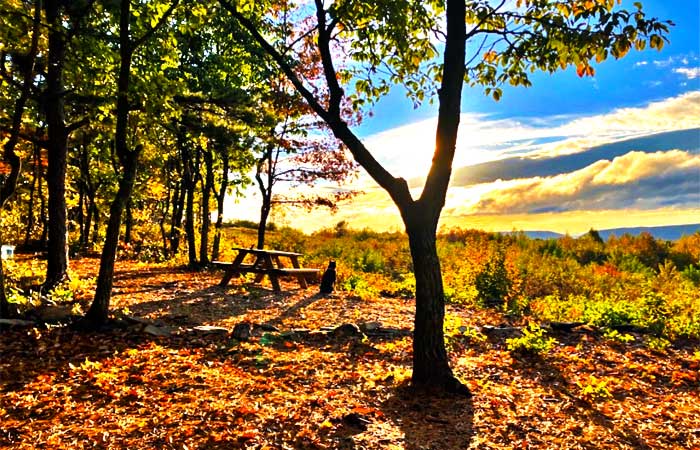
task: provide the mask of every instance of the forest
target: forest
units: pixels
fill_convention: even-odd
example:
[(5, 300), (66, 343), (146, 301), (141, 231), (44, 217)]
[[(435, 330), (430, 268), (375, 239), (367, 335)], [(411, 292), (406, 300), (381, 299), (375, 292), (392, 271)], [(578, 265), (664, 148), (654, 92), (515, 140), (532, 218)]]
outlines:
[[(0, 5), (0, 239), (4, 252), (0, 272), (0, 446), (11, 448), (522, 448), (691, 448), (700, 445), (697, 396), (700, 358), (700, 232), (670, 243), (646, 234), (602, 239), (594, 229), (583, 236), (544, 240), (468, 229), (439, 229), (454, 159), (463, 85), (476, 86), (497, 103), (506, 85), (530, 87), (532, 73), (574, 69), (580, 78), (594, 76), (597, 64), (648, 48), (662, 50), (674, 23), (647, 16), (639, 2), (629, 11), (613, 0), (421, 1), (367, 1), (1, 0)], [(430, 101), (439, 105), (435, 148), (417, 149), (434, 155), (418, 197), (404, 179), (389, 172), (352, 129), (372, 119), (372, 107), (392, 89), (402, 89), (415, 105)], [(272, 222), (271, 213), (284, 208), (344, 208), (356, 193), (346, 187), (362, 170), (393, 199), (406, 232), (382, 233), (344, 223), (312, 233)], [(279, 293), (250, 273), (221, 288), (221, 261), (234, 261), (234, 248), (267, 248), (301, 254), (304, 266), (322, 269), (336, 260), (335, 292), (321, 295), (316, 284), (301, 288), (286, 278)], [(259, 221), (224, 222), (224, 204), (252, 187), (260, 193)]]

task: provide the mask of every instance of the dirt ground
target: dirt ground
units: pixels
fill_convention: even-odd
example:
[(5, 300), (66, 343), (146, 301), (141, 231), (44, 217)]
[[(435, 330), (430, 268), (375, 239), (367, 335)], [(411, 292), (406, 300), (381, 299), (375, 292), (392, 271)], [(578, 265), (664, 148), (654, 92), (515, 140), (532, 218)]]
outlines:
[[(506, 334), (476, 332), (485, 325), (517, 324), (494, 312), (447, 306), (449, 323), (455, 324), (447, 341), (455, 374), (467, 384), (474, 396), (468, 399), (414, 392), (409, 388), (413, 300), (382, 298), (365, 301), (343, 292), (321, 297), (317, 285), (301, 290), (295, 282), (283, 282), (284, 293), (274, 293), (266, 283), (259, 287), (238, 279), (225, 288), (217, 287), (222, 272), (196, 272), (131, 262), (119, 262), (112, 305), (116, 317), (136, 317), (145, 322), (125, 324), (97, 333), (79, 332), (65, 326), (15, 327), (0, 330), (0, 448), (109, 448), (226, 449), (230, 448), (481, 449), (509, 448), (616, 449), (700, 449), (700, 353), (697, 343), (678, 343), (661, 354), (644, 347), (640, 335), (631, 343), (617, 343), (586, 327), (571, 332), (553, 333), (558, 345), (545, 356), (514, 355), (506, 349)], [(365, 324), (379, 322), (386, 333), (370, 333), (365, 336), (322, 331), (347, 323)], [(94, 276), (99, 261), (83, 258), (72, 265), (81, 276)], [(248, 341), (237, 340), (230, 330), (244, 322), (254, 325)]]

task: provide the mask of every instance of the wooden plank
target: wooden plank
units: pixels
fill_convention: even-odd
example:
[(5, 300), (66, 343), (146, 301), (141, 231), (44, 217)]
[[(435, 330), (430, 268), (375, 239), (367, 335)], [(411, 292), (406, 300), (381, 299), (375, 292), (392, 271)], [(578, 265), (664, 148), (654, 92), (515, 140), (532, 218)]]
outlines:
[(280, 269), (272, 269), (277, 273), (289, 275), (306, 274), (316, 274), (320, 272), (320, 269), (312, 268), (284, 268)]
[(233, 247), (233, 250), (236, 250), (240, 252), (245, 252), (258, 255), (283, 256), (302, 256), (302, 254), (300, 253), (291, 252), (274, 250), (260, 249), (243, 248), (237, 247)]
[(247, 266), (241, 266), (239, 272), (262, 274), (274, 274), (278, 276), (291, 275), (289, 276), (302, 275), (307, 275), (318, 274), (320, 271), (320, 269), (310, 268), (301, 268), (297, 269), (293, 268), (286, 268), (280, 269), (276, 268), (270, 269), (262, 267), (257, 267), (249, 265)]

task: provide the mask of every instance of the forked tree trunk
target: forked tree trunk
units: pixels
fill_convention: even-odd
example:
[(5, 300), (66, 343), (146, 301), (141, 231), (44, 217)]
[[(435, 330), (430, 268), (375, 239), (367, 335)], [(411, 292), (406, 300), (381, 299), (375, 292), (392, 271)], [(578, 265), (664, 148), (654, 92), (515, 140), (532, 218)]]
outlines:
[(95, 294), (93, 301), (84, 319), (84, 326), (91, 328), (98, 328), (107, 322), (113, 282), (114, 270), (122, 218), (125, 207), (131, 196), (136, 177), (139, 157), (143, 147), (138, 145), (133, 149), (129, 149), (127, 142), (127, 136), (129, 109), (128, 95), (130, 80), (130, 68), (133, 52), (136, 48), (131, 42), (129, 32), (131, 0), (122, 0), (120, 6), (120, 25), (119, 30), (120, 52), (120, 65), (118, 79), (118, 89), (115, 136), (115, 148), (122, 170), (117, 193), (111, 204), (110, 213), (105, 240), (102, 252)]
[(264, 50), (279, 65), (295, 88), (307, 101), (313, 110), (329, 125), (335, 136), (347, 146), (355, 159), (381, 187), (387, 191), (401, 212), (409, 239), (417, 285), (414, 342), (413, 385), (440, 389), (469, 396), (469, 390), (453, 376), (444, 344), (444, 295), (440, 267), (435, 244), (437, 223), (444, 204), (451, 174), (460, 117), (461, 92), (464, 78), (466, 27), (466, 0), (449, 0), (445, 2), (447, 27), (441, 85), (439, 91), (440, 103), (434, 155), (421, 197), (417, 200), (413, 200), (406, 181), (395, 177), (380, 164), (348, 126), (341, 114), (344, 92), (334, 65), (332, 45), (335, 24), (327, 24), (329, 19), (323, 0), (315, 0), (317, 23), (316, 38), (329, 96), (322, 101), (305, 84), (285, 58), (263, 35), (253, 22), (228, 2), (220, 2), (252, 36)]

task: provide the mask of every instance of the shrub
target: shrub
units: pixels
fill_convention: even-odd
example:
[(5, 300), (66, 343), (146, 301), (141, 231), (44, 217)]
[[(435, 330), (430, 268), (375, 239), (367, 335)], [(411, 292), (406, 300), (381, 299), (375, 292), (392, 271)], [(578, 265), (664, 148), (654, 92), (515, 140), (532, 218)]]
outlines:
[(513, 353), (518, 353), (532, 355), (540, 355), (548, 353), (557, 343), (555, 339), (546, 337), (546, 331), (536, 324), (530, 324), (522, 330), (524, 336), (507, 339), (506, 343), (509, 351)]
[(690, 265), (685, 268), (681, 273), (684, 278), (692, 283), (695, 287), (700, 287), (700, 264), (698, 265)]
[(576, 383), (581, 390), (580, 393), (581, 397), (590, 401), (597, 401), (606, 400), (612, 397), (611, 392), (607, 389), (608, 382), (607, 380), (598, 378), (591, 374), (586, 382), (578, 382)]
[(486, 306), (492, 307), (503, 304), (510, 292), (512, 284), (505, 266), (505, 255), (499, 250), (487, 263), (483, 270), (476, 275), (475, 286), (479, 294), (479, 300)]

